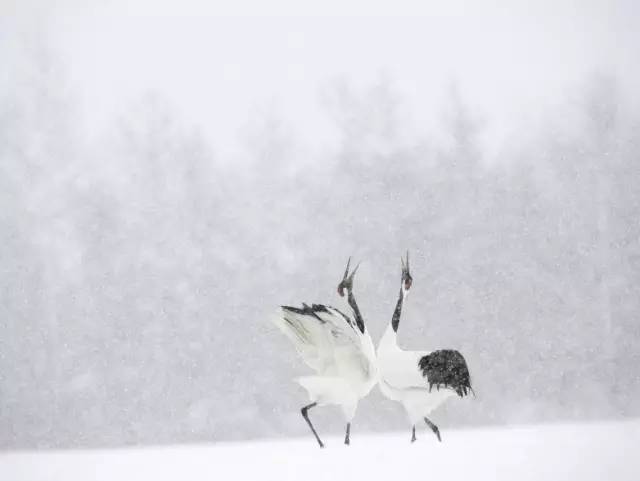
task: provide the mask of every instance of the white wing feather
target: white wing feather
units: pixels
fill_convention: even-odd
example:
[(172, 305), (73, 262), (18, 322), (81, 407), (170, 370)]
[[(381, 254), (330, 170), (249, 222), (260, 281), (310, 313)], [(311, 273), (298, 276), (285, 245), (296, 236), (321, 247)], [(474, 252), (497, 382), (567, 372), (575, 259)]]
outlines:
[(425, 351), (403, 351), (399, 350), (393, 353), (393, 356), (384, 356), (384, 362), (380, 362), (380, 367), (383, 377), (392, 388), (405, 390), (408, 389), (428, 390), (429, 387), (427, 381), (423, 376), (418, 365), (420, 359), (429, 352)]
[(308, 365), (318, 373), (324, 375), (347, 375), (370, 376), (370, 361), (367, 356), (365, 343), (372, 343), (368, 334), (362, 334), (350, 318), (336, 309), (328, 306), (315, 305), (311, 307), (304, 305), (303, 309), (283, 307), (282, 315), (274, 321), (282, 332), (289, 338), (304, 361)]

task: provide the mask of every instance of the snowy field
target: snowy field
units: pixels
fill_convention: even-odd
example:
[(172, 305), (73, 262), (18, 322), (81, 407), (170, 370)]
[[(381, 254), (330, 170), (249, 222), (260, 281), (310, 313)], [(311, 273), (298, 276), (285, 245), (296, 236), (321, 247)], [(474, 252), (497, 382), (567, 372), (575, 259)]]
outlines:
[(327, 448), (320, 450), (311, 437), (284, 441), (269, 441), (101, 450), (32, 452), (12, 452), (0, 454), (0, 480), (5, 481), (74, 481), (103, 480), (107, 481), (220, 480), (328, 481), (349, 480), (498, 480), (577, 480), (584, 481), (621, 480), (640, 481), (640, 420), (621, 422), (460, 430), (442, 429), (443, 443), (439, 444), (430, 432), (420, 431), (418, 442), (409, 444), (410, 432), (374, 435), (360, 435), (354, 428), (351, 447), (342, 446), (340, 438), (325, 437)]

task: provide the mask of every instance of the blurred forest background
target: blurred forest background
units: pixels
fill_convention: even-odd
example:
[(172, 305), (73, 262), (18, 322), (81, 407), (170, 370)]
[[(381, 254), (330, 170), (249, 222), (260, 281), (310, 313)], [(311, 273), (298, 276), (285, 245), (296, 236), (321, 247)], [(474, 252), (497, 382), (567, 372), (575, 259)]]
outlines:
[[(2, 54), (14, 54), (0, 86), (0, 448), (91, 446), (221, 440), (308, 435), (298, 411), (306, 395), (290, 378), (306, 371), (291, 347), (267, 322), (281, 303), (320, 302), (344, 306), (334, 292), (349, 255), (363, 262), (356, 280), (356, 292), (375, 343), (390, 320), (400, 275), (400, 254), (411, 251), (414, 286), (400, 329), (400, 341), (409, 348), (459, 348), (468, 359), (478, 398), (452, 402), (433, 415), (445, 431), (453, 426), (623, 418), (640, 415), (640, 116), (616, 72), (595, 70), (573, 84), (563, 103), (548, 111), (537, 128), (500, 140), (499, 153), (489, 156), (482, 140), (491, 114), (474, 108), (454, 80), (440, 92), (438, 105), (414, 104), (391, 75), (379, 75), (362, 86), (340, 76), (325, 79), (318, 94), (320, 114), (332, 128), (334, 143), (302, 157), (295, 131), (275, 108), (252, 112), (240, 132), (243, 158), (228, 159), (217, 151), (215, 140), (181, 116), (178, 108), (159, 91), (133, 98), (97, 135), (86, 135), (80, 100), (68, 78), (71, 68), (44, 36), (23, 36), (11, 47), (6, 34)], [(376, 391), (361, 406), (353, 432), (408, 429), (402, 411)], [(338, 410), (324, 409), (314, 414), (320, 432), (340, 433), (343, 424)], [(413, 124), (407, 110), (436, 110), (440, 135)]]

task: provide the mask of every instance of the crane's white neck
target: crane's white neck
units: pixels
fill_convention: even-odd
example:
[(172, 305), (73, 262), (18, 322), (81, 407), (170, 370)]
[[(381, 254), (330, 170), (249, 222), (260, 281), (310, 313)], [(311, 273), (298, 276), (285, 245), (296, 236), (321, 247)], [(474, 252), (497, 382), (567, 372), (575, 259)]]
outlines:
[(386, 351), (390, 349), (397, 349), (398, 344), (397, 343), (397, 334), (390, 323), (384, 333), (379, 343), (378, 350), (381, 351)]

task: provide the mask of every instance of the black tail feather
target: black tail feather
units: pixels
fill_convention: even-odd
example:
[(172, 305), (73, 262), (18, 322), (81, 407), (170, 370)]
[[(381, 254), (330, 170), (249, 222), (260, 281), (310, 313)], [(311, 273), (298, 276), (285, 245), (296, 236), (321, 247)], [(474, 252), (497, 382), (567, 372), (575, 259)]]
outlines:
[(438, 350), (422, 357), (418, 362), (418, 366), (429, 385), (430, 392), (434, 385), (439, 392), (440, 387), (452, 389), (461, 397), (466, 396), (471, 392), (476, 396), (471, 386), (470, 374), (464, 357), (457, 350)]

